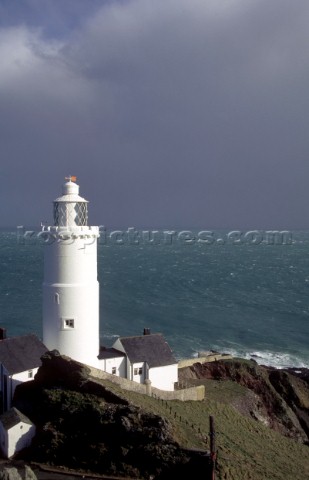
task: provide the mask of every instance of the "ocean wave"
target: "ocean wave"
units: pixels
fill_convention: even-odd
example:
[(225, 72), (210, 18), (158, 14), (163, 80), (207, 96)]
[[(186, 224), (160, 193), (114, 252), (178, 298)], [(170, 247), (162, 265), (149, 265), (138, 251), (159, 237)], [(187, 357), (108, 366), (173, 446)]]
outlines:
[(238, 357), (246, 359), (251, 359), (256, 361), (260, 365), (264, 365), (279, 368), (279, 369), (292, 367), (297, 368), (309, 368), (309, 360), (302, 358), (298, 356), (286, 353), (279, 352), (263, 351), (249, 351), (239, 350), (228, 348), (224, 349), (224, 353), (228, 353), (234, 357)]

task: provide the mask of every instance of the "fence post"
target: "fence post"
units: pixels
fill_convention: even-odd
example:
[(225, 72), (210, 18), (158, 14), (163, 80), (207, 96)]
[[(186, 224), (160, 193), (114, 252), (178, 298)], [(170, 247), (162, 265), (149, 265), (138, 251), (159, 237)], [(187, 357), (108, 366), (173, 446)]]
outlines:
[(215, 480), (215, 476), (216, 458), (216, 454), (215, 435), (215, 429), (214, 418), (213, 416), (209, 416), (209, 420), (210, 430), (209, 434), (210, 440), (210, 445), (211, 465), (211, 480)]
[(151, 396), (152, 392), (152, 390), (151, 381), (148, 379), (147, 378), (144, 382), (144, 383), (146, 386), (146, 395)]

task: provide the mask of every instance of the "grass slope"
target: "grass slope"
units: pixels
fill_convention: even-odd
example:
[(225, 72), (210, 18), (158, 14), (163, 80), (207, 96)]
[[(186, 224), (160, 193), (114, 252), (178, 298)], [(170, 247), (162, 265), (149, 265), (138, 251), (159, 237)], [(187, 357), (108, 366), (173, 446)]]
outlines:
[(183, 447), (208, 449), (209, 414), (215, 416), (216, 432), (216, 442), (218, 453), (218, 480), (304, 480), (309, 478), (309, 448), (285, 437), (271, 430), (260, 423), (242, 415), (230, 404), (247, 393), (247, 389), (229, 382), (219, 382), (212, 380), (205, 381), (206, 389), (206, 400), (199, 402), (162, 401), (154, 398), (123, 390), (114, 384), (107, 382), (102, 382), (115, 392), (127, 398), (129, 402), (146, 410), (160, 415), (168, 420), (172, 424), (175, 437)]

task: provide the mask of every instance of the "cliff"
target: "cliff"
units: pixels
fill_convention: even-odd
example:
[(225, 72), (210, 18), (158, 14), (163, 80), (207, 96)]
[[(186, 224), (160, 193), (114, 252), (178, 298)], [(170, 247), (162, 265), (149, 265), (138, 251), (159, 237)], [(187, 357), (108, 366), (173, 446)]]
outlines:
[[(303, 443), (308, 443), (309, 439), (309, 387), (307, 371), (279, 370), (268, 367), (260, 366), (253, 360), (248, 361), (241, 359), (230, 359), (207, 363), (196, 363), (192, 366), (180, 370), (179, 376), (180, 381), (194, 384), (203, 383), (203, 380), (232, 381), (248, 389), (244, 394), (231, 404), (243, 414), (251, 417), (284, 435)], [(206, 386), (206, 398), (207, 396), (207, 384)]]

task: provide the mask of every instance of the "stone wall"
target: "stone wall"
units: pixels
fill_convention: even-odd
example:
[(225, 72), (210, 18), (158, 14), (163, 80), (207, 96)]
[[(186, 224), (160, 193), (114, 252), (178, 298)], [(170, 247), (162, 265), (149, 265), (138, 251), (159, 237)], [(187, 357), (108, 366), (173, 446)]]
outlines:
[(202, 385), (194, 387), (172, 391), (163, 391), (152, 387), (152, 395), (158, 398), (165, 400), (169, 400), (192, 401), (197, 401), (205, 399), (205, 387)]
[(192, 366), (193, 364), (200, 363), (202, 364), (208, 362), (212, 362), (222, 360), (232, 359), (233, 358), (231, 355), (225, 354), (221, 354), (217, 353), (217, 354), (210, 355), (192, 358), (180, 360), (178, 363), (178, 369)]
[(149, 381), (145, 384), (140, 384), (136, 382), (107, 373), (101, 370), (97, 369), (93, 367), (89, 367), (90, 371), (90, 375), (94, 378), (100, 379), (107, 380), (118, 385), (122, 388), (126, 390), (153, 396), (160, 399), (167, 400), (194, 401), (203, 400), (205, 396), (205, 390), (204, 386), (190, 387), (190, 388), (172, 391), (165, 391), (152, 387)]

